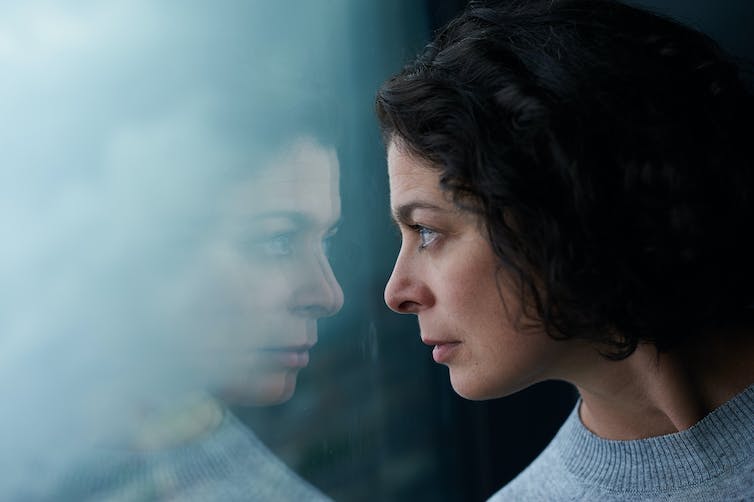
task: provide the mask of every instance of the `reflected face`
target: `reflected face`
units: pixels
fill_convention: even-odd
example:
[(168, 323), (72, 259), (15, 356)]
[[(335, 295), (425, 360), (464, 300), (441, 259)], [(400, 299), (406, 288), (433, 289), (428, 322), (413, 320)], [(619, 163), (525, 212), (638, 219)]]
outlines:
[(230, 190), (219, 203), (217, 223), (188, 268), (178, 290), (183, 291), (178, 304), (188, 317), (189, 325), (182, 331), (191, 366), (217, 395), (233, 403), (262, 405), (283, 402), (294, 393), (298, 373), (309, 362), (309, 351), (317, 341), (317, 319), (336, 313), (342, 307), (343, 295), (325, 254), (326, 241), (333, 234), (340, 215), (337, 158), (334, 151), (308, 139), (301, 139)]
[(439, 186), (439, 171), (406, 153), (393, 142), (388, 149), (388, 164), (392, 213), (400, 229), (402, 244), (394, 269), (385, 291), (385, 301), (393, 311), (417, 315), (423, 343), (434, 347), (432, 354), (435, 361), (448, 366), (452, 385), (457, 394), (470, 399), (487, 399), (506, 395), (557, 374), (557, 368), (565, 357), (566, 346), (552, 339), (543, 332), (519, 332), (514, 325), (521, 308), (518, 294), (507, 272), (502, 268), (485, 235), (483, 226), (475, 214), (457, 208)]

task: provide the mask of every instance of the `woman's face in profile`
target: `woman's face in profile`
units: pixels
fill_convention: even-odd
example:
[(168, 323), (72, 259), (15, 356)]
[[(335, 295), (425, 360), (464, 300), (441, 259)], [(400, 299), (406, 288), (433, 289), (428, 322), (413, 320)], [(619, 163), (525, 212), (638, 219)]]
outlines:
[(401, 249), (385, 292), (385, 301), (395, 312), (417, 314), (423, 343), (434, 347), (432, 354), (435, 361), (448, 366), (452, 386), (461, 396), (471, 399), (487, 399), (506, 395), (558, 374), (558, 367), (565, 362), (567, 348), (540, 331), (519, 332), (516, 328), (516, 321), (521, 312), (519, 294), (491, 247), (478, 216), (458, 208), (440, 188), (439, 171), (408, 154), (392, 142), (388, 149), (388, 166), (390, 182), (391, 209), (402, 236)]
[(182, 343), (188, 365), (187, 370), (209, 385), (212, 392), (232, 403), (261, 405), (282, 402), (294, 393), (298, 372), (308, 365), (311, 349), (317, 341), (317, 319), (336, 313), (342, 305), (343, 295), (326, 256), (325, 247), (340, 217), (340, 201), (338, 189), (338, 164), (335, 151), (307, 138), (298, 138), (246, 178), (232, 184), (218, 203), (216, 223), (171, 289), (175, 313), (185, 312), (187, 322), (175, 343)]

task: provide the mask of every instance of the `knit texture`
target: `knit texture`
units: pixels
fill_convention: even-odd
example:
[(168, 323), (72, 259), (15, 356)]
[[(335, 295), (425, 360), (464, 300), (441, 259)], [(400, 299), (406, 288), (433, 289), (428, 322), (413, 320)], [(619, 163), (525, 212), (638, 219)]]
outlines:
[(195, 442), (167, 450), (144, 453), (104, 450), (98, 450), (85, 462), (76, 466), (74, 472), (66, 475), (51, 493), (39, 497), (27, 493), (17, 500), (92, 501), (309, 501), (329, 500), (322, 493), (295, 474), (280, 460), (243, 424), (229, 412), (225, 412), (223, 420), (218, 428)]
[(491, 502), (514, 501), (625, 501), (652, 500), (693, 502), (734, 501), (754, 501), (754, 384), (712, 412), (691, 428), (677, 433), (640, 440), (620, 441), (601, 439), (584, 427), (578, 415), (579, 403), (549, 445), (532, 464), (510, 483), (490, 498)]

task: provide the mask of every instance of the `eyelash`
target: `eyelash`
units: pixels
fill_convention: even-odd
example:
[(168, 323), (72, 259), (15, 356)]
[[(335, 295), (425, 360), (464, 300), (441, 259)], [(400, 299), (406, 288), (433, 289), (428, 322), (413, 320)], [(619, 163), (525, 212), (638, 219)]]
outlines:
[(329, 258), (331, 250), (331, 245), (332, 241), (339, 229), (336, 227), (333, 228), (322, 238), (321, 243), (324, 254)]
[[(435, 242), (439, 235), (436, 231), (421, 225), (416, 224), (409, 227), (418, 234), (420, 241), (419, 250), (423, 250), (428, 248), (430, 246)], [(431, 236), (427, 238), (427, 234), (431, 234)]]
[(294, 250), (294, 241), (295, 237), (293, 233), (285, 233), (273, 236), (263, 240), (257, 244), (259, 250), (263, 256), (270, 258), (286, 258), (292, 255)]
[[(256, 243), (256, 248), (259, 253), (266, 258), (279, 259), (283, 259), (291, 257), (296, 251), (297, 241), (302, 238), (295, 232), (286, 232), (263, 239)], [(337, 231), (337, 227), (329, 231), (321, 240), (321, 245), (325, 256), (329, 256), (331, 240)]]

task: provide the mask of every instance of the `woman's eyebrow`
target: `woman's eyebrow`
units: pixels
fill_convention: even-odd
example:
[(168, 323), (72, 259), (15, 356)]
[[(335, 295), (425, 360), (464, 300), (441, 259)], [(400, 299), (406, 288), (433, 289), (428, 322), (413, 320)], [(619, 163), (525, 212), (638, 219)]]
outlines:
[(310, 224), (311, 219), (304, 214), (294, 211), (271, 211), (253, 215), (250, 221), (279, 220), (286, 220), (291, 224), (298, 227), (304, 227)]
[(394, 223), (399, 224), (408, 225), (412, 220), (413, 212), (418, 209), (425, 209), (442, 212), (447, 212), (446, 209), (436, 205), (424, 202), (412, 202), (400, 205), (394, 208), (391, 213)]
[(285, 221), (297, 229), (303, 229), (321, 227), (326, 227), (326, 233), (330, 234), (334, 234), (342, 222), (342, 216), (335, 220), (320, 221), (314, 218), (310, 215), (304, 212), (290, 211), (274, 211), (255, 215), (253, 216), (252, 221), (278, 220)]

